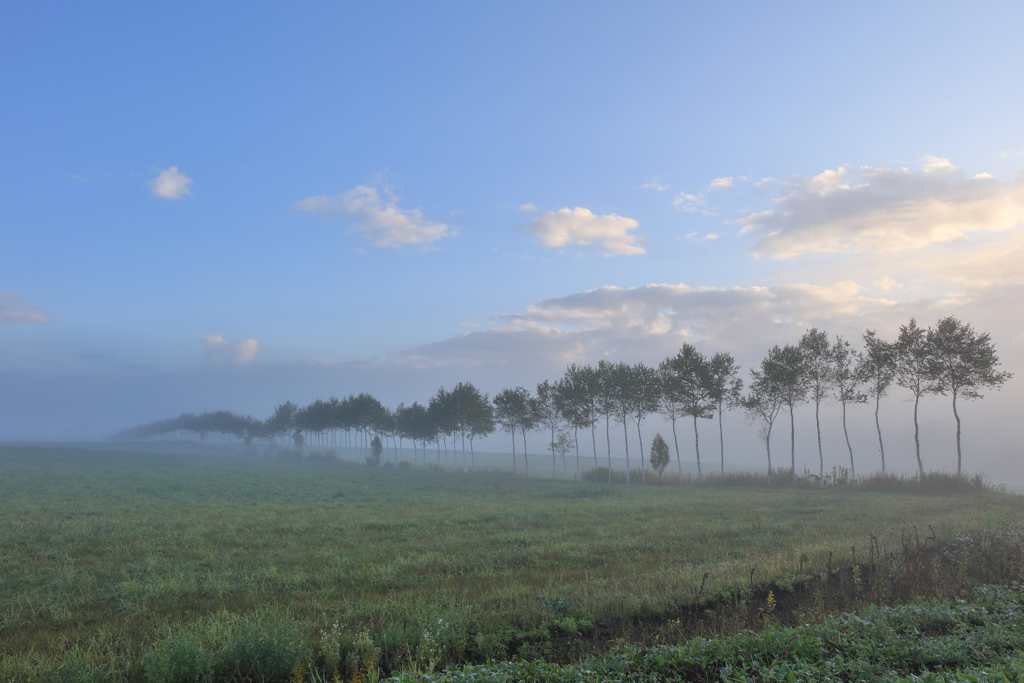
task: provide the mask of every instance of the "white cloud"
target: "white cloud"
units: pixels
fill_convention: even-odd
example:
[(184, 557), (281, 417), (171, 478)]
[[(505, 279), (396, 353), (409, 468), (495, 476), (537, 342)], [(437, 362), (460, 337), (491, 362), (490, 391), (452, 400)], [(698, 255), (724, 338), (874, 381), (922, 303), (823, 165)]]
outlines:
[(251, 338), (241, 342), (230, 342), (219, 335), (203, 335), (202, 340), (206, 347), (205, 363), (212, 365), (245, 365), (255, 360), (259, 352), (259, 344), (255, 339)]
[(645, 183), (640, 187), (648, 189), (653, 189), (660, 192), (669, 189), (668, 185), (662, 184), (656, 181), (652, 180), (651, 182)]
[(755, 187), (759, 188), (764, 186), (773, 182), (777, 182), (775, 178), (770, 177), (766, 177), (754, 183)]
[(517, 207), (517, 210), (524, 213), (534, 213), (538, 211), (537, 207), (532, 203), (527, 203)]
[(189, 185), (194, 181), (189, 176), (179, 171), (176, 165), (165, 170), (161, 170), (157, 177), (149, 181), (149, 185), (153, 194), (166, 199), (178, 199), (185, 195), (190, 194)]
[(752, 231), (762, 235), (752, 252), (784, 259), (806, 253), (845, 253), (894, 251), (960, 240), (972, 232), (1009, 230), (1024, 222), (1024, 179), (1006, 182), (984, 175), (969, 178), (946, 159), (926, 156), (920, 171), (894, 170), (889, 168), (863, 167), (853, 174), (842, 168), (826, 171), (811, 179), (796, 175), (782, 184), (782, 195), (775, 200), (776, 208), (739, 218), (743, 233)]
[(727, 189), (734, 187), (733, 177), (729, 176), (730, 177), (723, 177), (715, 178), (709, 185), (710, 189), (715, 190)]
[(692, 232), (685, 235), (685, 239), (689, 241), (710, 241), (718, 239), (718, 235), (712, 233), (708, 233), (702, 236), (701, 236), (699, 232)]
[(360, 235), (375, 246), (398, 248), (407, 245), (425, 245), (455, 234), (446, 224), (426, 219), (420, 209), (401, 209), (397, 203), (400, 198), (387, 187), (383, 188), (383, 198), (377, 188), (360, 185), (340, 195), (324, 195), (308, 197), (297, 202), (293, 208), (321, 215), (328, 218), (350, 222), (360, 230)]
[(6, 293), (0, 292), (0, 323), (19, 325), (49, 324), (52, 320), (37, 308), (24, 304), (24, 296), (14, 293)]
[(629, 233), (640, 224), (634, 219), (613, 214), (597, 215), (584, 208), (577, 207), (573, 209), (565, 208), (555, 211), (548, 211), (533, 219), (530, 226), (531, 233), (539, 238), (546, 248), (558, 248), (574, 245), (598, 249), (606, 256), (623, 254), (632, 255), (645, 253), (643, 236)]
[(705, 215), (717, 215), (707, 209), (705, 196), (703, 193), (691, 194), (680, 191), (673, 200), (673, 204), (678, 210), (686, 212), (699, 212)]

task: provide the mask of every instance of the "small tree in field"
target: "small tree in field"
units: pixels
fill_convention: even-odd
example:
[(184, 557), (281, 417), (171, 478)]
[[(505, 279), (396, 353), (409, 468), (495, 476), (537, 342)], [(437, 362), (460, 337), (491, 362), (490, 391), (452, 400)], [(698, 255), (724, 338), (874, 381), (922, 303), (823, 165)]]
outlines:
[(653, 469), (657, 471), (660, 479), (670, 460), (669, 446), (658, 432), (652, 440), (650, 451), (650, 463)]

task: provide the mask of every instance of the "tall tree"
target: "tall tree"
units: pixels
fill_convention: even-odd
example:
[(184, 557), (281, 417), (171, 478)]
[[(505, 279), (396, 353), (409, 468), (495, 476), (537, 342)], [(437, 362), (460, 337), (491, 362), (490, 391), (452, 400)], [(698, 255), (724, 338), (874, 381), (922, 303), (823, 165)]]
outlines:
[(668, 357), (660, 363), (658, 369), (662, 390), (659, 406), (659, 411), (661, 415), (670, 421), (679, 472), (679, 483), (682, 484), (682, 469), (675, 421), (685, 414), (678, 382), (678, 377), (673, 368), (673, 357)]
[(784, 374), (776, 358), (783, 351), (776, 345), (761, 362), (760, 369), (750, 369), (751, 379), (749, 392), (740, 402), (749, 419), (760, 423), (759, 433), (766, 446), (768, 465), (768, 483), (772, 481), (772, 466), (770, 446), (771, 432), (775, 421), (785, 402), (784, 389), (780, 382), (780, 377)]
[(738, 377), (739, 367), (731, 354), (727, 352), (718, 352), (711, 358), (710, 365), (712, 392), (712, 398), (717, 408), (718, 422), (720, 437), (721, 474), (724, 475), (724, 433), (722, 423), (722, 417), (724, 409), (731, 409), (740, 406), (743, 380)]
[(770, 365), (775, 383), (781, 393), (781, 397), (789, 412), (791, 425), (791, 471), (792, 481), (796, 483), (795, 456), (795, 430), (794, 409), (796, 405), (805, 401), (808, 393), (808, 382), (803, 360), (803, 355), (798, 347), (787, 345), (781, 348), (775, 346), (769, 353)]
[(875, 418), (880, 450), (883, 478), (887, 475), (883, 440), (879, 417), (880, 405), (880, 399), (885, 395), (896, 373), (896, 357), (894, 345), (879, 338), (873, 330), (867, 330), (863, 336), (865, 351), (857, 367), (857, 373), (862, 382), (866, 385), (870, 394), (875, 399)]
[(557, 478), (556, 465), (556, 448), (557, 434), (563, 421), (563, 417), (559, 408), (557, 398), (557, 384), (552, 384), (546, 379), (537, 385), (535, 401), (540, 422), (550, 432), (549, 447), (552, 454), (553, 478)]
[(574, 363), (568, 367), (564, 376), (556, 385), (556, 406), (573, 430), (573, 439), (576, 451), (577, 467), (576, 479), (581, 480), (580, 457), (578, 435), (579, 429), (591, 429), (593, 448), (596, 469), (597, 465), (596, 442), (594, 431), (597, 418), (596, 401), (596, 374), (591, 366), (580, 366)]
[(915, 448), (919, 481), (923, 480), (924, 472), (921, 454), (918, 415), (919, 402), (922, 396), (932, 390), (929, 381), (927, 367), (931, 351), (927, 341), (926, 330), (918, 325), (912, 317), (907, 325), (902, 325), (892, 351), (892, 365), (893, 377), (899, 386), (910, 391), (914, 397), (914, 408), (913, 413)]
[(942, 395), (951, 395), (953, 412), (956, 422), (957, 467), (958, 485), (962, 479), (961, 422), (957, 407), (957, 398), (966, 400), (983, 398), (982, 388), (998, 388), (1012, 377), (1012, 373), (996, 370), (1000, 363), (989, 334), (976, 332), (970, 324), (963, 323), (952, 315), (938, 321), (934, 328), (929, 327), (926, 338), (931, 351), (927, 363), (927, 375), (934, 384), (934, 391)]
[(815, 409), (815, 419), (820, 468), (819, 483), (824, 486), (824, 463), (820, 424), (820, 404), (830, 392), (834, 384), (833, 356), (827, 333), (812, 327), (802, 337), (799, 343), (799, 348), (802, 355), (804, 375)]
[(515, 442), (515, 434), (522, 422), (528, 420), (530, 416), (530, 392), (524, 387), (520, 386), (513, 388), (507, 388), (496, 394), (493, 400), (495, 419), (504, 431), (511, 434), (512, 438), (513, 466), (513, 474), (517, 468)]
[(623, 425), (624, 433), (626, 464), (626, 483), (630, 484), (631, 467), (628, 443), (628, 427), (631, 417), (631, 402), (633, 391), (632, 383), (633, 379), (632, 366), (623, 362), (619, 362), (611, 367), (609, 378), (611, 386), (611, 394), (615, 419)]
[(630, 368), (630, 380), (627, 386), (630, 417), (635, 421), (637, 428), (641, 467), (642, 483), (646, 484), (644, 453), (642, 435), (640, 427), (646, 417), (657, 410), (661, 392), (661, 387), (656, 369), (648, 366), (641, 362)]
[(854, 456), (847, 428), (847, 405), (867, 402), (867, 396), (859, 390), (860, 381), (856, 369), (860, 355), (842, 335), (838, 335), (831, 349), (833, 372), (833, 390), (842, 407), (842, 422), (846, 443), (849, 453), (851, 468), (851, 478), (855, 482), (856, 476)]
[(684, 343), (679, 352), (671, 360), (671, 368), (675, 376), (672, 383), (673, 390), (678, 393), (684, 413), (692, 417), (695, 442), (695, 448), (698, 470), (698, 483), (702, 483), (702, 468), (699, 447), (698, 418), (709, 419), (713, 417), (714, 405), (710, 363), (697, 349), (688, 343)]
[(605, 360), (600, 360), (597, 367), (598, 383), (598, 400), (597, 404), (600, 414), (604, 416), (606, 424), (606, 434), (608, 465), (608, 483), (612, 484), (612, 461), (610, 435), (610, 420), (612, 415), (616, 413), (616, 400), (617, 394), (615, 382), (615, 365)]

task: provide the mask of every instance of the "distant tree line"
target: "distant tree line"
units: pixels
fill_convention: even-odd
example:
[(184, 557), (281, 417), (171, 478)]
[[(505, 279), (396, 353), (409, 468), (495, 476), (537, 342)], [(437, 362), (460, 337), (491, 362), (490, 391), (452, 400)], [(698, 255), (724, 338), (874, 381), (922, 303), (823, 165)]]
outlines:
[(1002, 371), (990, 337), (951, 316), (924, 330), (912, 318), (890, 343), (869, 329), (862, 335), (864, 350), (855, 349), (849, 341), (812, 327), (795, 345), (773, 346), (757, 367), (750, 369), (750, 384), (746, 394), (736, 361), (728, 351), (705, 356), (689, 343), (656, 366), (599, 361), (596, 366), (571, 364), (560, 379), (540, 382), (534, 392), (523, 386), (502, 389), (491, 399), (467, 381), (447, 390), (442, 387), (424, 406), (418, 402), (390, 409), (368, 393), (316, 401), (304, 407), (285, 401), (264, 421), (222, 411), (181, 416), (124, 430), (117, 436), (136, 440), (183, 430), (204, 437), (212, 431), (232, 435), (249, 444), (258, 439), (271, 443), (284, 436), (298, 446), (364, 448), (369, 462), (378, 463), (383, 454), (400, 453), (406, 440), (412, 444), (415, 463), (428, 463), (428, 447), (436, 451), (436, 466), (457, 464), (460, 449), (463, 471), (475, 470), (474, 441), (501, 429), (511, 436), (513, 471), (518, 471), (517, 434), (522, 447), (523, 471), (530, 473), (526, 434), (543, 432), (552, 458), (552, 474), (557, 477), (557, 459), (575, 451), (577, 481), (582, 478), (580, 435), (589, 432), (595, 471), (600, 468), (597, 431), (603, 425), (608, 479), (612, 480), (612, 423), (621, 424), (625, 450), (627, 484), (632, 472), (629, 430), (635, 425), (641, 482), (646, 482), (646, 461), (661, 477), (670, 459), (668, 444), (657, 434), (645, 459), (641, 425), (651, 415), (660, 415), (670, 424), (680, 483), (683, 476), (676, 422), (691, 418), (698, 482), (704, 480), (699, 421), (717, 418), (721, 474), (725, 474), (725, 447), (722, 415), (738, 408), (757, 426), (766, 448), (769, 481), (772, 475), (771, 436), (777, 419), (785, 408), (790, 424), (790, 472), (795, 482), (795, 407), (813, 402), (821, 482), (826, 481), (819, 414), (823, 401), (834, 400), (839, 404), (852, 477), (856, 481), (856, 462), (847, 427), (847, 407), (873, 401), (883, 477), (887, 473), (880, 415), (880, 403), (894, 385), (910, 392), (914, 400), (914, 434), (919, 477), (924, 477), (918, 420), (919, 399), (928, 393), (950, 396), (956, 425), (957, 477), (962, 478), (961, 423), (957, 400), (981, 399), (985, 388), (1000, 388), (1013, 374)]

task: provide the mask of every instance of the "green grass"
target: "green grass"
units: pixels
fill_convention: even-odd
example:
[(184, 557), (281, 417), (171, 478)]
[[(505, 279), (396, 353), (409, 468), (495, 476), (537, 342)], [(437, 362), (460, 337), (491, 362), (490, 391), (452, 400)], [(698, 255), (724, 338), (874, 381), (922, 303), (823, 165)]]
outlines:
[[(591, 624), (665, 615), (694, 600), (703, 582), (703, 598), (748, 583), (793, 576), (802, 562), (807, 572), (850, 561), (852, 545), (863, 558), (873, 534), (886, 549), (897, 550), (906, 532), (916, 526), (922, 539), (933, 531), (940, 542), (966, 531), (992, 529), (1024, 518), (1024, 498), (996, 493), (948, 496), (852, 491), (617, 486), (345, 465), (339, 463), (8, 448), (0, 448), (0, 626), (0, 681), (26, 678), (30, 672), (90, 670), (116, 672), (120, 681), (154, 679), (153, 661), (183, 638), (206, 648), (243, 648), (265, 624), (277, 625), (274, 638), (294, 637), (296, 657), (307, 671), (337, 659), (339, 670), (351, 670), (369, 655), (388, 668), (415, 657), (429, 630), (447, 662), (525, 657), (574, 658), (597, 646), (585, 637)], [(371, 644), (355, 645), (364, 630)]]

